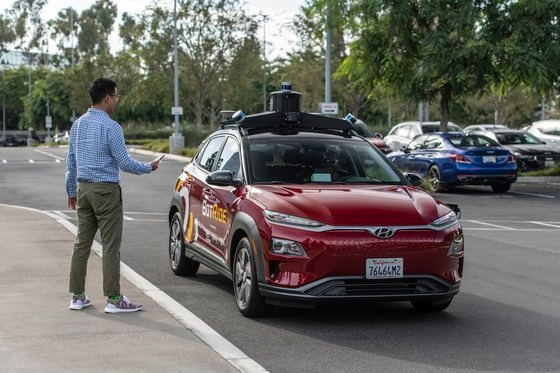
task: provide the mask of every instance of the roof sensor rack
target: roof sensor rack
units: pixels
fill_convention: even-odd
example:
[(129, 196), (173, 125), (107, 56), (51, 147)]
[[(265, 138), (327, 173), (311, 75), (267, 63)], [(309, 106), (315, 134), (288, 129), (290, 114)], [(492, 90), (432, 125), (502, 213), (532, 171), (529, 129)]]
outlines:
[(298, 92), (292, 91), (292, 85), (288, 82), (282, 82), (280, 91), (276, 91), (271, 93), (270, 107), (271, 111), (250, 115), (246, 115), (240, 110), (234, 113), (230, 119), (222, 122), (219, 127), (223, 128), (229, 125), (236, 125), (245, 129), (284, 128), (299, 128), (322, 129), (339, 130), (344, 131), (347, 135), (352, 129), (352, 121), (347, 117), (343, 119), (301, 112), (300, 110), (302, 94)]

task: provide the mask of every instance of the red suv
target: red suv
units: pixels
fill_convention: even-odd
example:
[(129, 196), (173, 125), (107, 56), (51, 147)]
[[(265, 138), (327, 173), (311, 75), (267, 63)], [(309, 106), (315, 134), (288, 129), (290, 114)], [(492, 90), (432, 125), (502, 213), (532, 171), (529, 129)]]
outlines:
[(201, 263), (232, 279), (235, 298), (239, 311), (247, 317), (259, 316), (267, 312), (271, 305), (308, 307), (328, 302), (353, 301), (410, 301), (416, 309), (438, 311), (445, 309), (459, 291), (464, 263), (464, 240), (457, 207), (442, 203), (417, 187), (422, 181), (418, 175), (401, 173), (376, 147), (352, 131), (351, 121), (300, 112), (301, 93), (291, 91), (290, 85), (283, 85), (283, 89), (272, 94), (272, 111), (246, 116), (239, 111), (202, 143), (191, 162), (184, 167), (176, 182), (169, 212), (169, 260), (172, 271), (178, 275), (194, 276)]

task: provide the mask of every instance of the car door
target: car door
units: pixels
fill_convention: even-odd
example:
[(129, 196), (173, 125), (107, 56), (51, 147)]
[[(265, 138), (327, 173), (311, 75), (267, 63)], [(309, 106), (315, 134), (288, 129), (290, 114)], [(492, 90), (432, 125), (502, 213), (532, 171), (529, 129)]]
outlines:
[(407, 146), (408, 152), (406, 160), (406, 164), (409, 171), (419, 174), (423, 176), (427, 174), (430, 165), (434, 162), (434, 158), (437, 157), (437, 153), (442, 144), (440, 137), (430, 134), (422, 135), (417, 137)]
[(200, 246), (218, 262), (223, 261), (222, 255), (216, 252), (213, 242), (215, 238), (212, 228), (212, 212), (211, 187), (206, 182), (206, 178), (211, 171), (215, 169), (221, 149), (222, 149), (227, 139), (223, 134), (209, 139), (205, 147), (195, 157), (195, 166), (187, 168), (189, 171), (186, 176), (181, 193), (182, 200), (187, 200), (188, 204), (185, 209), (186, 213), (185, 220), (189, 220), (188, 227), (190, 228), (185, 230), (187, 237), (187, 242), (193, 242), (196, 246)]
[[(202, 220), (204, 223), (206, 231), (206, 239), (205, 243), (226, 265), (228, 262), (228, 249), (227, 244), (229, 241), (230, 230), (239, 199), (236, 187), (231, 186), (211, 185), (206, 185), (202, 197), (202, 209), (203, 215)], [(214, 171), (228, 171), (232, 172), (233, 178), (244, 180), (243, 168), (239, 143), (234, 137), (228, 137), (217, 159)]]
[(390, 158), (396, 166), (402, 171), (411, 172), (418, 172), (417, 169), (418, 164), (415, 159), (419, 149), (422, 149), (426, 136), (419, 136), (408, 144), (403, 152), (399, 152), (398, 154)]

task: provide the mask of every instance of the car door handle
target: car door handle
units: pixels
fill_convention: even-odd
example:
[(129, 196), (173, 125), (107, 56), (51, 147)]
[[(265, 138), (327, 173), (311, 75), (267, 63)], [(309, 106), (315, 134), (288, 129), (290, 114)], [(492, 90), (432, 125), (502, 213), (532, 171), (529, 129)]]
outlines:
[(205, 197), (208, 201), (212, 202), (216, 202), (217, 200), (217, 199), (210, 188), (204, 188), (203, 191)]

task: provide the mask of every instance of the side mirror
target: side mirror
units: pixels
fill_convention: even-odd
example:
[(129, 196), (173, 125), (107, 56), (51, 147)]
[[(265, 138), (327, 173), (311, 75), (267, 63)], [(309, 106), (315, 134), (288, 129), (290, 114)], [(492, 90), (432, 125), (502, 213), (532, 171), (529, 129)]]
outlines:
[(458, 220), (461, 216), (461, 212), (459, 206), (456, 204), (446, 204), (448, 207), (456, 213)]
[(243, 184), (240, 179), (234, 179), (232, 171), (226, 170), (221, 170), (212, 172), (207, 176), (206, 181), (209, 185), (224, 186), (230, 186), (237, 187)]
[(419, 175), (415, 173), (406, 172), (402, 174), (409, 180), (412, 185), (417, 187), (422, 185), (424, 181), (422, 177), (422, 176)]

